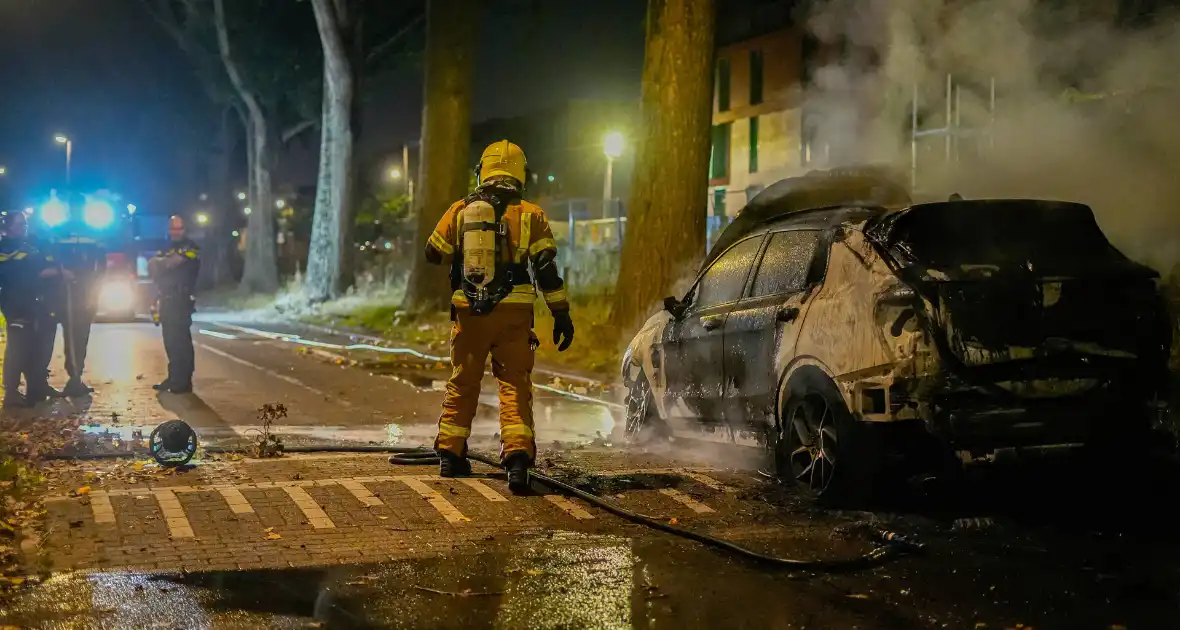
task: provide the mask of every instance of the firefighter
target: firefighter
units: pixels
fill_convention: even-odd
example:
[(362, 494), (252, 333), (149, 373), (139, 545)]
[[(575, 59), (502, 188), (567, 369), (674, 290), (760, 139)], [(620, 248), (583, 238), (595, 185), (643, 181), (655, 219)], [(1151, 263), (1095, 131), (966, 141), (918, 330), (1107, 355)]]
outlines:
[(149, 273), (156, 285), (158, 304), (157, 309), (168, 362), (168, 375), (164, 381), (153, 386), (158, 391), (182, 394), (191, 392), (194, 367), (194, 352), (191, 333), (192, 315), (195, 309), (194, 294), (200, 261), (198, 246), (187, 238), (184, 221), (180, 216), (171, 216), (169, 224), (170, 248), (160, 251), (149, 263)]
[(70, 397), (88, 396), (93, 390), (84, 383), (82, 379), (91, 327), (96, 315), (99, 285), (106, 270), (106, 254), (97, 240), (77, 233), (74, 229), (69, 235), (56, 241), (53, 248), (55, 258), (63, 268), (72, 271), (73, 280), (61, 284), (52, 305), (56, 323), (62, 327), (66, 370), (69, 378), (63, 393)]
[[(23, 212), (13, 212), (4, 216), (5, 237), (0, 241), (0, 310), (5, 315), (7, 340), (3, 365), (4, 409), (28, 408), (61, 394), (48, 385), (46, 368), (52, 348), (56, 328), (51, 317), (48, 304), (50, 291), (61, 278), (72, 279), (72, 273), (56, 265), (51, 255), (40, 250), (29, 237), (27, 217)], [(18, 390), (22, 375), (27, 386), (24, 395)]]
[(440, 476), (451, 477), (470, 474), (471, 468), (466, 456), (467, 442), (477, 407), (486, 360), (491, 354), (493, 374), (499, 383), (501, 459), (508, 473), (510, 489), (518, 493), (528, 489), (528, 471), (536, 457), (531, 401), (531, 373), (538, 341), (532, 330), (534, 304), (538, 287), (554, 317), (553, 343), (564, 352), (575, 336), (564, 284), (556, 265), (556, 243), (542, 208), (521, 199), (528, 176), (525, 156), (520, 147), (505, 140), (487, 146), (475, 171), (478, 188), (446, 211), (426, 245), (426, 260), (433, 264), (450, 264), (451, 294), (451, 361), (454, 368), (446, 389), (435, 447), (440, 457)]

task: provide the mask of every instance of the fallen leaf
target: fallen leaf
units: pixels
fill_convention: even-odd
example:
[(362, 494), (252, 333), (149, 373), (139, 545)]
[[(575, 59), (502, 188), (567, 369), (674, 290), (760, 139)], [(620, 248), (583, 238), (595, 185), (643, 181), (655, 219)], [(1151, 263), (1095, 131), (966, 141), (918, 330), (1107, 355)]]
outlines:
[(90, 492), (90, 486), (83, 486), (76, 489), (75, 493), (80, 496), (81, 495), (88, 495)]
[(672, 525), (674, 526), (678, 524), (678, 520), (677, 518), (673, 518), (668, 521), (668, 525)]
[(846, 595), (848, 598), (855, 599), (860, 599), (865, 600), (870, 599), (868, 595), (860, 593), (854, 593)]
[(132, 465), (133, 470), (138, 471), (136, 472), (143, 471), (145, 466), (145, 462), (137, 462)]
[(281, 534), (275, 533), (271, 533), (266, 536), (265, 537), (266, 540), (277, 540), (282, 538)]

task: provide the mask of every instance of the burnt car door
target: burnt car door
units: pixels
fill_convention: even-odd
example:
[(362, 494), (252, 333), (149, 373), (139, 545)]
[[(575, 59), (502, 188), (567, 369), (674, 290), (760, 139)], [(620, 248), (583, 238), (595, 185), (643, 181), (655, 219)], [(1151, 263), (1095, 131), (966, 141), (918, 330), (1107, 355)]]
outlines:
[(823, 232), (813, 229), (797, 229), (770, 233), (766, 248), (753, 274), (749, 295), (734, 305), (727, 317), (724, 336), (725, 360), (726, 421), (735, 430), (740, 430), (749, 424), (761, 420), (772, 411), (777, 388), (776, 356), (782, 340), (791, 338), (790, 331), (799, 316), (804, 294), (822, 278), (825, 247)]
[(749, 275), (764, 239), (763, 233), (736, 242), (703, 272), (684, 300), (684, 312), (668, 328), (668, 341), (665, 346), (666, 367), (668, 377), (667, 408), (671, 417), (681, 418), (720, 420), (723, 376), (723, 340), (725, 319), (731, 308), (743, 294)]

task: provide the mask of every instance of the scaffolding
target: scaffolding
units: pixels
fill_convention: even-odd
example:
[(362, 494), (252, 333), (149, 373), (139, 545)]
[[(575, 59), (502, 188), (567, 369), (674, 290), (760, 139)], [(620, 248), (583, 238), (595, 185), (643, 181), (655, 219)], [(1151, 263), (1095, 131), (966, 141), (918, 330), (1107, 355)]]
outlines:
[(966, 137), (985, 137), (989, 149), (994, 148), (995, 140), (993, 130), (995, 121), (996, 83), (994, 76), (989, 80), (987, 122), (983, 127), (964, 127), (962, 119), (962, 85), (956, 83), (952, 74), (948, 72), (945, 83), (945, 123), (942, 127), (930, 129), (920, 129), (919, 124), (920, 103), (918, 82), (913, 84), (910, 108), (910, 190), (918, 192), (919, 138), (943, 136), (945, 147), (945, 161), (948, 164), (960, 162), (961, 140)]

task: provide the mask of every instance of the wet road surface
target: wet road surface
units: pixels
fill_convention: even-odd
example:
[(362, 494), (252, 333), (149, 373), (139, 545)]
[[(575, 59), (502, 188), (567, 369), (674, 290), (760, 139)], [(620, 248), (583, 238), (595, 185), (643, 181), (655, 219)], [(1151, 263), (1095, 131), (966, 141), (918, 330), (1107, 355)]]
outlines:
[[(822, 509), (757, 476), (750, 460), (718, 459), (718, 452), (629, 453), (607, 446), (612, 425), (606, 408), (543, 393), (537, 402), (541, 469), (641, 513), (770, 553), (801, 558), (857, 556), (873, 545), (853, 532), (867, 520), (924, 541), (928, 551), (855, 573), (821, 574), (762, 565), (625, 522), (595, 506), (539, 488), (534, 496), (513, 497), (496, 471), (480, 467), (472, 480), (438, 480), (427, 467), (391, 466), (380, 455), (292, 455), (275, 461), (201, 455), (189, 470), (172, 474), (125, 459), (59, 463), (51, 473), (43, 547), (47, 578), (0, 607), (0, 625), (55, 628), (635, 628), (1180, 628), (1180, 553), (1171, 506), (1179, 489), (1176, 472), (1137, 469), (1134, 478), (1081, 474), (1069, 468), (1011, 468), (900, 502), (876, 513)], [(299, 443), (370, 442), (413, 445), (430, 441), (441, 393), (304, 351), (292, 344), (206, 323), (195, 327), (220, 334), (198, 334), (196, 395), (159, 397), (149, 388), (165, 371), (157, 329), (144, 324), (96, 326), (91, 348), (90, 378), (99, 391), (89, 406), (60, 402), (58, 412), (86, 412), (95, 429), (127, 437), (132, 428), (179, 416), (196, 426), (206, 441), (248, 439), (259, 404), (281, 401), (291, 413), (278, 430)], [(492, 446), (494, 408), (481, 410), (482, 447)]]

